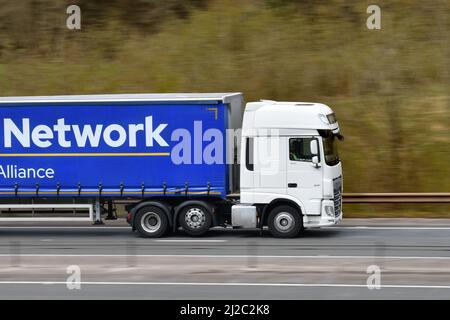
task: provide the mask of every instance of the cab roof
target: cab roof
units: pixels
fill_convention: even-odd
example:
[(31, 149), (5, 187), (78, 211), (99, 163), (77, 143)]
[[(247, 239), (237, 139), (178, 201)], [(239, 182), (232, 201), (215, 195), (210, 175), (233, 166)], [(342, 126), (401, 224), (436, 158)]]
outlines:
[(263, 100), (258, 102), (252, 102), (247, 104), (245, 112), (249, 115), (249, 120), (253, 123), (252, 127), (256, 129), (260, 128), (283, 129), (314, 129), (333, 130), (333, 132), (338, 132), (339, 126), (337, 121), (331, 121), (326, 117), (334, 113), (330, 107), (322, 103), (308, 102), (282, 102), (267, 100)]

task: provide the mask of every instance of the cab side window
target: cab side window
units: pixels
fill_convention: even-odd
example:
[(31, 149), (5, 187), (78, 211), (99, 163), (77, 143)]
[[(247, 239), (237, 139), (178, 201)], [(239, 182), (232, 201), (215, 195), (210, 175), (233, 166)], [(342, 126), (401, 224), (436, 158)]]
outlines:
[(289, 159), (292, 161), (307, 161), (311, 162), (312, 160), (313, 155), (311, 153), (310, 146), (310, 142), (315, 138), (290, 138), (289, 141)]

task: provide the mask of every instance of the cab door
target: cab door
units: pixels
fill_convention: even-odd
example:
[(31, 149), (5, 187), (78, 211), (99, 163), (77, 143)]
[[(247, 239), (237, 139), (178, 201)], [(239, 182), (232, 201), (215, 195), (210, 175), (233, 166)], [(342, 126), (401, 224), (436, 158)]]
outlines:
[(289, 153), (287, 157), (286, 176), (287, 186), (287, 194), (300, 200), (303, 204), (306, 211), (302, 214), (315, 215), (320, 215), (321, 208), (323, 172), (321, 164), (322, 160), (319, 152), (319, 162), (317, 165), (313, 164), (313, 155), (311, 152), (310, 144), (313, 139), (317, 140), (318, 150), (321, 150), (320, 140), (316, 137), (296, 136), (290, 136), (287, 140), (287, 148)]

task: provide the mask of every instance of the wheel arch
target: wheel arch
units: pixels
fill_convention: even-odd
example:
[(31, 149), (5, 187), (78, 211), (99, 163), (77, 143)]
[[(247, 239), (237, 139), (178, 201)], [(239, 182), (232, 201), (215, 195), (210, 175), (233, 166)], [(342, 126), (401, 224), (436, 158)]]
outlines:
[(267, 219), (270, 211), (274, 208), (278, 206), (287, 205), (292, 207), (296, 209), (301, 217), (302, 219), (304, 214), (301, 206), (296, 202), (292, 200), (283, 198), (273, 199), (269, 204), (264, 205), (261, 216), (260, 223), (259, 227), (262, 228), (262, 227), (267, 225)]

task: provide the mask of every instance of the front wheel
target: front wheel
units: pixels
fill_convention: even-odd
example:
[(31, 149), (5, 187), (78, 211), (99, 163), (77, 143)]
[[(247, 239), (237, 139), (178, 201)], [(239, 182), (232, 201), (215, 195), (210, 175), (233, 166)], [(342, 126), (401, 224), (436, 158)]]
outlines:
[(165, 213), (159, 208), (151, 206), (143, 208), (139, 210), (135, 218), (135, 226), (141, 236), (151, 238), (155, 238), (163, 236), (167, 232), (168, 228), (168, 219)]
[(282, 238), (292, 238), (298, 236), (302, 228), (303, 224), (302, 217), (300, 213), (294, 208), (290, 206), (277, 206), (269, 212), (268, 221), (268, 225), (270, 233), (275, 237)]

